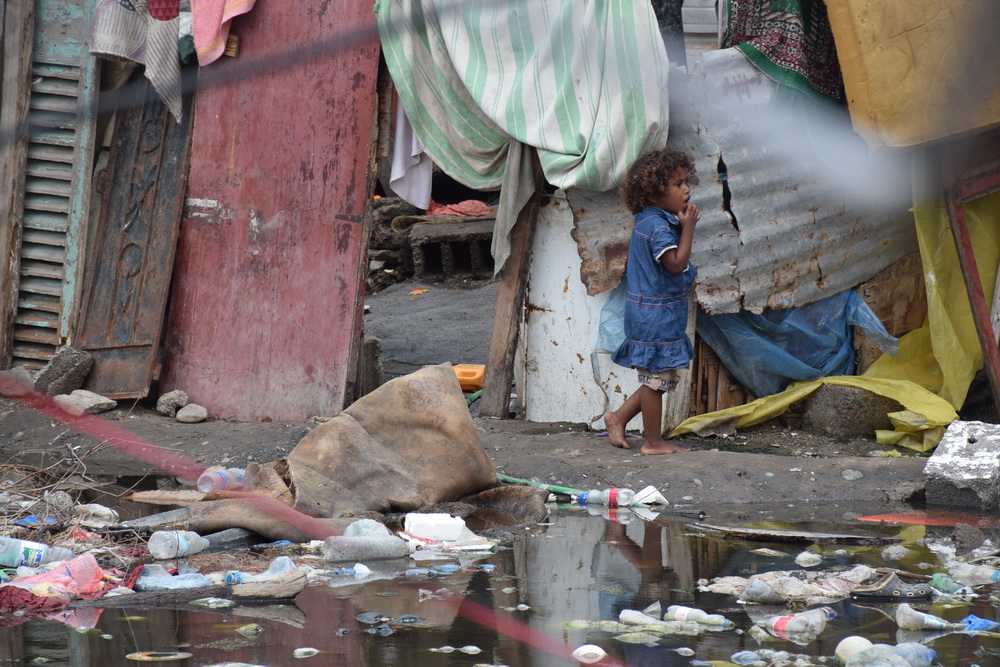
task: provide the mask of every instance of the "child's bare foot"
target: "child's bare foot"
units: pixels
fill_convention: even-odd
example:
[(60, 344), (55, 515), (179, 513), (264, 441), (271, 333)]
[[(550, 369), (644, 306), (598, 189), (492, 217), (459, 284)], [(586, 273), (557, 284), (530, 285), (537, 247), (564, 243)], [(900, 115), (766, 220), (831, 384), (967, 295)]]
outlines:
[(640, 450), (641, 454), (652, 455), (656, 455), (678, 453), (690, 451), (690, 448), (662, 440), (644, 442)]
[(609, 412), (604, 415), (604, 420), (610, 441), (615, 447), (627, 449), (631, 448), (626, 440), (624, 428), (625, 424), (619, 421), (617, 415), (613, 412)]

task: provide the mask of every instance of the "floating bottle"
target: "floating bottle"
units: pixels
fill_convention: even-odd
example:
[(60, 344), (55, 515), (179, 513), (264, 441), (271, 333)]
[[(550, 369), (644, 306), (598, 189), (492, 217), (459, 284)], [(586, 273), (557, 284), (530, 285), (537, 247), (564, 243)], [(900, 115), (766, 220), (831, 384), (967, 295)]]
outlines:
[(671, 605), (667, 609), (663, 616), (663, 620), (689, 621), (693, 621), (703, 625), (714, 626), (719, 626), (725, 629), (731, 629), (735, 627), (735, 623), (720, 614), (710, 614), (700, 609), (679, 605)]
[(984, 565), (978, 565), (967, 563), (956, 562), (949, 566), (949, 573), (954, 579), (972, 586), (976, 586), (994, 583), (1000, 581), (1000, 570)]
[(147, 549), (154, 558), (161, 560), (197, 554), (205, 549), (210, 542), (194, 531), (156, 531), (150, 537), (147, 544)]
[(635, 501), (635, 491), (625, 488), (612, 488), (601, 490), (596, 489), (588, 491), (582, 494), (578, 497), (578, 503), (585, 504), (604, 505), (614, 507), (625, 507), (633, 505)]
[(794, 636), (803, 636), (816, 637), (824, 631), (828, 619), (836, 617), (836, 613), (831, 607), (820, 607), (794, 614), (773, 616), (765, 620), (764, 625), (779, 638), (788, 639)]

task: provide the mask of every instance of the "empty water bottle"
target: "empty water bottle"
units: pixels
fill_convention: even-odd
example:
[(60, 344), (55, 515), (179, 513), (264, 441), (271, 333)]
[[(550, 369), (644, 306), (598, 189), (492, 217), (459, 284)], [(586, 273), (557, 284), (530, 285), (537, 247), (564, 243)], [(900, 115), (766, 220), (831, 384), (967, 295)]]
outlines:
[(219, 466), (214, 466), (206, 469), (199, 477), (197, 481), (197, 487), (200, 492), (205, 493), (218, 490), (237, 490), (243, 488), (245, 475), (245, 471), (241, 469), (233, 468), (226, 469)]
[(147, 544), (148, 551), (156, 559), (168, 559), (197, 554), (206, 548), (209, 544), (207, 540), (197, 533), (192, 531), (156, 531), (150, 537)]
[(34, 567), (43, 564), (72, 558), (76, 555), (72, 550), (61, 547), (51, 547), (41, 543), (4, 536), (0, 540), (0, 564), (9, 567), (27, 566)]
[(958, 562), (949, 566), (949, 573), (954, 579), (972, 586), (976, 586), (994, 583), (1000, 581), (1000, 571), (990, 566)]
[(836, 612), (831, 607), (819, 607), (795, 614), (774, 616), (767, 619), (764, 623), (767, 628), (772, 631), (777, 637), (785, 639), (792, 639), (797, 636), (814, 638), (821, 634), (825, 628), (828, 619), (836, 616)]
[(703, 625), (717, 626), (727, 629), (731, 629), (735, 627), (735, 623), (720, 614), (710, 614), (700, 609), (679, 605), (671, 605), (667, 609), (663, 616), (663, 620), (693, 621)]
[(602, 490), (594, 489), (580, 495), (578, 500), (582, 504), (589, 504), (624, 507), (633, 505), (635, 501), (635, 491), (625, 488), (612, 488)]

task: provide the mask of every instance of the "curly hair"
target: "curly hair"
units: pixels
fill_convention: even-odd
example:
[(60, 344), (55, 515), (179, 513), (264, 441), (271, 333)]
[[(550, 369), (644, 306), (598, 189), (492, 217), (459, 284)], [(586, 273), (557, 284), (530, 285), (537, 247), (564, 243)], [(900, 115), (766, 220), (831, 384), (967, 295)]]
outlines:
[(681, 169), (686, 169), (689, 177), (695, 173), (694, 160), (690, 154), (669, 146), (644, 153), (630, 166), (620, 187), (620, 194), (627, 208), (634, 214), (639, 212), (648, 205), (651, 200), (659, 197), (665, 190), (670, 178)]

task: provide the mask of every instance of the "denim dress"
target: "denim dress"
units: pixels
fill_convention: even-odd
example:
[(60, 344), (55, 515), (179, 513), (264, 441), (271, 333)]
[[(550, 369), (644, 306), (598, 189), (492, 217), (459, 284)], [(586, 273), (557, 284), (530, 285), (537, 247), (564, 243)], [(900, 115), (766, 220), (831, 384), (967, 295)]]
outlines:
[(621, 366), (645, 369), (655, 374), (672, 369), (687, 368), (694, 355), (693, 346), (686, 333), (689, 293), (698, 272), (690, 262), (681, 274), (673, 275), (656, 258), (667, 249), (679, 245), (681, 226), (675, 216), (656, 207), (648, 206), (636, 215), (629, 245), (626, 273), (627, 298), (624, 315), (624, 329), (625, 339), (612, 356), (612, 361)]

